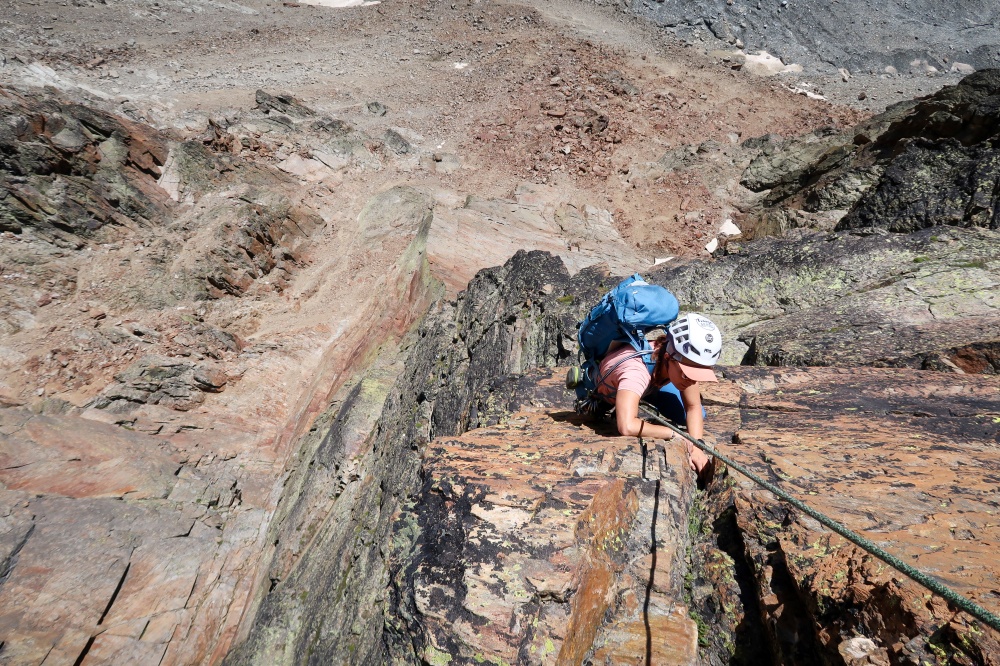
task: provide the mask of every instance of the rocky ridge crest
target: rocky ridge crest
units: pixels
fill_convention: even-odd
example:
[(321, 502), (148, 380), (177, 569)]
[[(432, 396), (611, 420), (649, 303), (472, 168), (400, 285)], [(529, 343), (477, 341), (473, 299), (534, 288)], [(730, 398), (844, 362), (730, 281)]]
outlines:
[[(501, 653), (529, 663), (655, 653), (675, 662), (753, 660), (766, 651), (787, 662), (915, 663), (944, 654), (955, 663), (993, 663), (994, 638), (811, 524), (737, 482), (716, 487), (712, 530), (687, 519), (694, 497), (677, 451), (646, 451), (575, 422), (557, 382), (535, 370), (574, 361), (574, 323), (616, 279), (607, 268), (590, 265), (572, 275), (560, 258), (547, 253), (517, 253), (506, 265), (481, 271), (457, 300), (443, 298), (430, 270), (431, 198), (403, 186), (375, 196), (357, 220), (367, 251), (350, 256), (356, 271), (390, 256), (379, 299), (353, 314), (365, 322), (339, 338), (355, 362), (295, 354), (269, 368), (279, 374), (307, 361), (328, 369), (291, 422), (278, 413), (238, 419), (253, 397), (229, 404), (224, 430), (215, 416), (184, 414), (217, 392), (231, 399), (245, 374), (211, 372), (216, 366), (145, 355), (98, 398), (83, 420), (70, 403), (4, 407), (4, 609), (3, 623), (19, 654), (182, 663), (197, 660), (260, 664), (371, 660), (472, 662)], [(991, 608), (996, 573), (986, 551), (961, 542), (992, 543), (996, 396), (996, 229), (929, 229), (907, 234), (852, 229), (800, 238), (759, 240), (710, 263), (690, 262), (646, 274), (715, 316), (748, 345), (736, 359), (759, 364), (920, 367), (916, 370), (737, 368), (708, 399), (716, 444), (807, 494), (855, 475), (873, 490), (856, 503), (819, 499), (827, 508), (881, 535)], [(174, 144), (162, 166), (182, 220), (198, 221), (215, 198), (239, 198), (239, 224), (197, 228), (198, 241), (221, 232), (221, 248), (195, 242), (199, 257), (233, 277), (215, 281), (195, 270), (188, 293), (212, 301), (284, 291), (266, 281), (278, 246), (305, 251), (323, 209), (295, 207), (259, 192), (290, 182), (272, 170), (231, 160), (234, 133), (213, 131), (201, 144)], [(265, 342), (250, 346), (195, 319), (187, 348), (215, 338), (215, 362), (269, 353)], [(536, 222), (527, 192), (519, 202), (467, 201), (466, 214), (495, 215), (516, 209), (521, 222)], [(950, 466), (942, 451), (972, 460), (982, 482), (958, 488), (958, 470), (927, 473), (928, 460)], [(281, 118), (303, 113), (287, 99), (262, 97), (266, 122), (290, 128)], [(158, 343), (156, 330), (122, 321), (115, 325), (137, 349)], [(80, 610), (74, 623), (61, 622), (49, 600), (70, 589)], [(32, 560), (61, 573), (38, 598)], [(66, 524), (88, 525), (95, 539), (67, 548)], [(878, 320), (875, 312), (906, 303), (903, 321)], [(873, 520), (868, 506), (878, 498), (897, 521)], [(653, 624), (682, 639), (671, 645), (652, 641)], [(704, 638), (698, 621), (718, 628), (719, 639)], [(103, 575), (73, 565), (88, 556)], [(969, 557), (969, 568), (948, 568), (953, 557)], [(65, 469), (78, 471), (73, 484), (62, 484)], [(830, 459), (822, 443), (837, 441), (836, 456)], [(850, 344), (865, 335), (881, 345)]]

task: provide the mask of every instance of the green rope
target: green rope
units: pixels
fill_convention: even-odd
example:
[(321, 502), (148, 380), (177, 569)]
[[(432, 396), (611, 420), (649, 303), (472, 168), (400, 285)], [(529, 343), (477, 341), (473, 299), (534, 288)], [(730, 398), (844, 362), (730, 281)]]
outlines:
[[(1000, 633), (1000, 617), (994, 614), (884, 550), (868, 539), (858, 534), (788, 494), (776, 486), (758, 476), (745, 467), (712, 449), (702, 441), (696, 439), (654, 413), (645, 410), (644, 416), (671, 429), (708, 454), (712, 455), (786, 502), (812, 517), (835, 532), (891, 566), (960, 609), (980, 620)], [(655, 410), (651, 405), (643, 404), (648, 407)]]

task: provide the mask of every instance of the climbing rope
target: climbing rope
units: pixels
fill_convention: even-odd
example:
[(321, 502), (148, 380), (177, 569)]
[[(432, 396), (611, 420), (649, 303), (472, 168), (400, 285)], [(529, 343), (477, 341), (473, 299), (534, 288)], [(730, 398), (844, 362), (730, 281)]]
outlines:
[(1000, 617), (994, 614), (884, 550), (868, 539), (858, 534), (795, 498), (771, 483), (761, 478), (745, 467), (712, 449), (702, 441), (694, 438), (684, 431), (660, 417), (652, 406), (644, 402), (643, 416), (669, 428), (686, 439), (706, 453), (715, 457), (786, 502), (815, 519), (830, 529), (891, 566), (927, 589), (996, 630), (1000, 633)]

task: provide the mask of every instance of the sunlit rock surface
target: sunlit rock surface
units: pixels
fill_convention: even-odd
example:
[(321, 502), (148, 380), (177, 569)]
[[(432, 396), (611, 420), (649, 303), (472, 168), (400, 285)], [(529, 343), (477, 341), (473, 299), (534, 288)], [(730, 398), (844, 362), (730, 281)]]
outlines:
[(687, 518), (695, 486), (680, 445), (657, 446), (651, 441), (645, 454), (635, 439), (619, 437), (606, 423), (593, 424), (577, 416), (559, 378), (547, 376), (534, 386), (523, 384), (516, 401), (523, 407), (495, 425), (474, 430), (460, 437), (435, 440), (427, 448), (423, 470), (424, 486), (396, 527), (397, 589), (401, 630), (409, 632), (414, 646), (427, 662), (553, 664), (583, 663), (697, 664), (698, 629), (683, 601)]
[[(898, 369), (770, 368), (727, 368), (725, 381), (712, 392), (713, 428), (720, 436), (733, 431), (732, 443), (720, 444), (720, 451), (995, 614), (1000, 612), (1000, 566), (995, 555), (1000, 539), (1000, 468), (996, 453), (1000, 438), (1000, 381), (996, 377)], [(739, 474), (732, 472), (711, 490), (730, 514), (729, 529), (735, 529), (754, 581), (748, 588), (756, 594), (775, 657), (785, 664), (839, 663), (848, 642), (859, 636), (874, 642), (869, 660), (848, 663), (921, 664), (926, 663), (995, 664), (1000, 656), (1000, 635), (949, 605), (895, 570), (783, 503)], [(699, 572), (711, 581), (711, 569)]]

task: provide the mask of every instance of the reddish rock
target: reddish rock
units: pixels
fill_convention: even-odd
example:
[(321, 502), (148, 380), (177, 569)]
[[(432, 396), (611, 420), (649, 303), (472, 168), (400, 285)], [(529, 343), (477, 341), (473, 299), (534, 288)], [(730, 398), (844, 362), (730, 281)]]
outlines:
[[(995, 614), (1000, 613), (1000, 567), (995, 556), (1000, 537), (995, 497), (1000, 471), (995, 452), (1000, 436), (1000, 378), (911, 370), (811, 368), (730, 368), (713, 401), (720, 412), (713, 422), (736, 431), (732, 444), (719, 445), (720, 451)], [(802, 665), (845, 658), (851, 663), (934, 663), (943, 652), (955, 663), (996, 664), (1000, 653), (1000, 636), (880, 561), (732, 471), (735, 518), (760, 594), (765, 625), (770, 627), (772, 646), (782, 663)], [(850, 643), (857, 635), (875, 643)]]
[[(409, 556), (419, 563), (411, 577), (425, 659), (454, 659), (453, 663), (472, 663), (479, 655), (512, 663), (541, 664), (581, 663), (587, 658), (599, 663), (632, 663), (636, 658), (656, 664), (697, 664), (697, 629), (681, 601), (685, 555), (683, 547), (686, 510), (690, 505), (694, 483), (679, 443), (650, 449), (645, 462), (636, 440), (614, 436), (603, 425), (597, 430), (572, 412), (565, 396), (558, 405), (513, 413), (502, 425), (471, 431), (460, 437), (431, 443), (425, 467), (426, 485), (413, 515), (404, 518), (400, 525), (420, 524), (420, 535)], [(539, 388), (558, 396), (559, 378), (548, 378)], [(656, 534), (656, 548), (649, 539)]]

